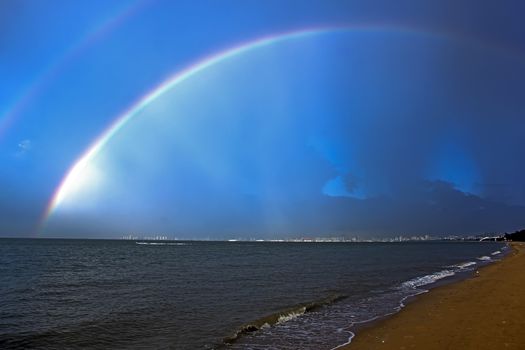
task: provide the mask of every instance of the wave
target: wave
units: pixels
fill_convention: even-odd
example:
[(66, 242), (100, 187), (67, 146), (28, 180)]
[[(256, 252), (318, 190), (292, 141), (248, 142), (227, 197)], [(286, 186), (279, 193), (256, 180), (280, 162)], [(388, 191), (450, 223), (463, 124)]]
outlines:
[[(395, 314), (405, 307), (407, 301), (416, 296), (428, 292), (436, 282), (455, 276), (467, 276), (480, 266), (490, 263), (496, 259), (484, 256), (479, 258), (465, 261), (449, 266), (443, 266), (440, 271), (416, 277), (387, 288), (361, 300), (350, 300), (320, 310), (320, 318), (324, 323), (328, 313), (337, 315), (333, 317), (344, 317), (344, 326), (337, 325), (337, 337), (345, 338), (331, 350), (338, 350), (351, 343), (356, 334), (362, 326)], [(280, 336), (284, 336), (291, 330), (303, 334), (299, 329), (318, 317), (317, 313), (310, 315), (304, 315), (310, 310), (306, 304), (300, 304), (241, 326), (232, 336), (224, 338), (223, 348), (242, 349), (245, 341), (251, 344), (252, 333), (256, 332), (261, 334), (264, 340), (254, 348), (263, 349), (270, 339), (275, 339)], [(320, 301), (322, 306), (333, 303)], [(295, 320), (281, 327), (279, 324)], [(249, 340), (238, 340), (245, 335)]]
[(460, 269), (461, 269), (461, 270), (466, 268), (477, 264), (477, 263), (473, 261), (469, 261), (469, 262), (462, 263), (454, 266), (452, 267), (456, 267)]
[[(412, 290), (415, 292), (406, 295), (401, 299), (397, 308), (394, 308), (394, 312), (384, 314), (365, 321), (355, 322), (350, 326), (350, 328), (357, 324), (368, 323), (376, 319), (389, 316), (399, 311), (405, 307), (405, 301), (410, 298), (428, 292), (429, 290), (421, 287), (429, 285), (445, 278), (454, 276), (456, 273), (460, 272), (472, 271), (473, 269), (468, 267), (470, 267), (478, 264), (474, 261), (470, 261), (450, 266), (446, 269), (427, 275), (417, 277), (401, 283), (400, 290)], [(347, 345), (350, 344), (356, 333), (351, 332), (351, 335), (347, 342), (332, 349), (335, 350)], [(488, 256), (480, 256), (477, 260), (491, 262), (492, 258)], [(497, 255), (501, 253), (501, 251), (495, 251), (490, 255)]]
[(173, 245), (180, 246), (187, 245), (187, 243), (183, 243), (167, 242), (135, 242), (136, 244), (141, 245)]
[(427, 285), (432, 284), (444, 278), (454, 276), (455, 272), (452, 270), (443, 270), (441, 271), (427, 275), (418, 277), (402, 283), (402, 287), (408, 287), (413, 289)]
[[(369, 323), (375, 320), (390, 316), (400, 311), (406, 306), (405, 302), (409, 299), (421, 294), (427, 293), (429, 290), (421, 287), (429, 285), (445, 278), (455, 276), (457, 272), (463, 272), (470, 271), (469, 267), (478, 264), (473, 261), (469, 261), (459, 264), (450, 266), (446, 269), (430, 274), (413, 278), (402, 283), (398, 288), (399, 291), (402, 291), (398, 306), (393, 308), (392, 311), (381, 314), (368, 319), (351, 323), (348, 329), (353, 329), (356, 325)], [(350, 335), (348, 341), (333, 348), (330, 350), (337, 350), (350, 344), (355, 336), (355, 330), (353, 331), (349, 331)]]
[(347, 298), (345, 295), (333, 295), (326, 298), (311, 302), (299, 304), (293, 307), (282, 310), (246, 324), (242, 326), (230, 336), (224, 338), (223, 341), (226, 344), (232, 344), (241, 337), (246, 334), (254, 332), (258, 330), (270, 327), (287, 322), (303, 315), (306, 313), (314, 311), (322, 307), (329, 305)]
[[(401, 284), (402, 287), (406, 287), (414, 289), (427, 285), (432, 284), (442, 279), (456, 275), (456, 273), (461, 273), (474, 270), (470, 267), (478, 264), (478, 263), (474, 261), (468, 261), (462, 263), (446, 267), (448, 268), (428, 275), (416, 277)], [(488, 256), (483, 256), (476, 259), (483, 261), (489, 261), (493, 259)], [(491, 254), (496, 255), (502, 252), (497, 251)]]

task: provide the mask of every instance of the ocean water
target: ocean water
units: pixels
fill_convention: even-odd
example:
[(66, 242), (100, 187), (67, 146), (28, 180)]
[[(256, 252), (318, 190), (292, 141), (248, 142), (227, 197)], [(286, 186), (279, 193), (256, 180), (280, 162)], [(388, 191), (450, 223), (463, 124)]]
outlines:
[(138, 244), (134, 241), (23, 239), (0, 239), (0, 348), (5, 349), (253, 349), (333, 349), (351, 339), (358, 324), (398, 311), (408, 297), (425, 292), (438, 281), (466, 276), (478, 267), (501, 257), (508, 249), (503, 243), (485, 242), (458, 243), (442, 242), (401, 243), (319, 243), (173, 242), (162, 244)]

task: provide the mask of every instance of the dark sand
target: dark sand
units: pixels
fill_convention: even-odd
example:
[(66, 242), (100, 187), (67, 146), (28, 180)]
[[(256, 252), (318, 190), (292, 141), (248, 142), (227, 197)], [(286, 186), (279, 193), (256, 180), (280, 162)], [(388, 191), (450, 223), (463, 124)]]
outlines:
[(439, 349), (469, 350), (488, 349), (492, 350), (505, 349), (525, 349), (525, 243), (512, 243), (513, 252), (501, 261), (487, 266), (479, 270), (479, 275), (458, 283), (439, 287), (419, 296), (399, 313), (359, 331), (350, 344), (342, 349), (356, 350), (393, 349), (422, 349), (426, 350)]

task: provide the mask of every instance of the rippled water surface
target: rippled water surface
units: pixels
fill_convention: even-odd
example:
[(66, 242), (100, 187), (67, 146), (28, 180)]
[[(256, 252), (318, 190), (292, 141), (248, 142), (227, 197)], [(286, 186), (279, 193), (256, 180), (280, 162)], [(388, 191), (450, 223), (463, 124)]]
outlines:
[(103, 349), (204, 349), (208, 348), (253, 349), (330, 349), (351, 339), (353, 324), (396, 311), (406, 297), (420, 293), (435, 281), (464, 274), (487, 262), (501, 256), (497, 251), (505, 252), (506, 247), (499, 243), (318, 243), (175, 242), (169, 244), (138, 244), (132, 241), (87, 240), (0, 239), (0, 349), (90, 348)]

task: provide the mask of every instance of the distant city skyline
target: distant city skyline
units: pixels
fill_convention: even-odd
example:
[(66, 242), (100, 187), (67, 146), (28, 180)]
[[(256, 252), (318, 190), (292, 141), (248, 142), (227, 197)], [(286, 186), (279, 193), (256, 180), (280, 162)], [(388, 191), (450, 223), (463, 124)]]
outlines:
[(420, 235), (403, 235), (401, 234), (390, 236), (381, 237), (371, 236), (367, 234), (360, 236), (356, 235), (352, 236), (323, 236), (319, 237), (311, 236), (299, 236), (283, 238), (266, 239), (254, 237), (218, 238), (204, 238), (191, 240), (185, 239), (180, 239), (176, 236), (160, 234), (162, 235), (149, 234), (145, 235), (139, 234), (133, 234), (121, 236), (119, 240), (140, 241), (208, 241), (231, 242), (264, 242), (315, 243), (380, 243), (409, 242), (438, 241), (479, 241), (504, 240), (506, 233), (501, 233), (492, 232), (475, 235), (430, 235), (426, 234)]

